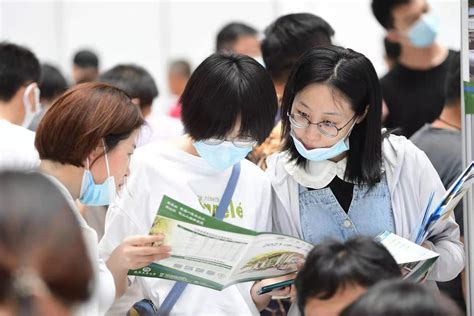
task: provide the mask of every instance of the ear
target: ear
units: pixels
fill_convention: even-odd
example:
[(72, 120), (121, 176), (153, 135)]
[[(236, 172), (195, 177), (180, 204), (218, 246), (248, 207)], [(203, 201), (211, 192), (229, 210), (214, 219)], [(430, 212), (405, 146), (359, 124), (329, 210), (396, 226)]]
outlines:
[(399, 43), (401, 40), (400, 36), (396, 30), (395, 29), (392, 29), (388, 30), (386, 37), (388, 41), (395, 43)]
[(139, 98), (133, 98), (131, 101), (134, 105), (139, 106), (140, 106), (140, 102), (141, 103)]
[(356, 124), (358, 124), (364, 120), (368, 112), (370, 105), (367, 105), (364, 112), (361, 116), (356, 119)]
[[(98, 157), (105, 155), (104, 154), (104, 146), (102, 140), (101, 140), (96, 147), (87, 157), (89, 159), (89, 163), (91, 167), (92, 166)], [(86, 168), (87, 168), (87, 158), (83, 163)]]

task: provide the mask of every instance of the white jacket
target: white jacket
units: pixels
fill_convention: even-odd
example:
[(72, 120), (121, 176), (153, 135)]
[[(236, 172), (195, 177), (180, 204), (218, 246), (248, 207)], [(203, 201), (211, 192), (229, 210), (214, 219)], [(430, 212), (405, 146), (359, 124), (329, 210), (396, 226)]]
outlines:
[[(435, 192), (434, 201), (435, 206), (445, 192), (443, 185), (436, 171), (425, 154), (406, 138), (392, 135), (382, 143), (383, 162), (391, 198), (396, 234), (408, 239), (417, 222), (420, 215), (426, 208), (431, 192)], [(300, 219), (298, 185), (294, 178), (289, 175), (284, 166), (288, 159), (288, 153), (282, 152), (271, 156), (267, 160), (268, 168), (266, 172), (272, 182), (273, 194), (273, 230), (302, 238)], [(463, 245), (459, 240), (460, 234), (453, 214), (448, 220), (438, 221), (432, 234), (428, 238), (428, 243), (434, 252), (438, 253), (440, 256), (429, 275), (428, 279), (438, 281), (448, 281), (456, 277), (464, 267), (464, 254)]]

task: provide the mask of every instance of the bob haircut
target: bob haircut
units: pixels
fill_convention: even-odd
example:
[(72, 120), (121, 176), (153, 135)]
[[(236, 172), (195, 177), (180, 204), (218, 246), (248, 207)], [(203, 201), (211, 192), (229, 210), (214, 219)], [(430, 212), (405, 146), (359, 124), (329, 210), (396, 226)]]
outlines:
[(407, 280), (384, 280), (374, 286), (357, 300), (342, 311), (341, 316), (410, 316), (414, 315), (419, 316), (459, 316), (464, 315), (453, 301), (439, 292), (435, 293), (430, 289), (423, 285), (418, 283), (414, 283)]
[[(309, 84), (323, 84), (333, 91), (335, 98), (341, 97), (350, 103), (356, 116), (362, 116), (367, 109), (367, 115), (360, 123), (355, 125), (349, 137), (350, 147), (345, 175), (345, 179), (358, 184), (366, 184), (371, 187), (380, 181), (381, 177), (382, 156), (381, 145), (382, 140), (381, 127), (381, 113), (382, 103), (381, 90), (376, 72), (371, 62), (363, 55), (352, 50), (339, 47), (333, 46), (310, 49), (300, 58), (294, 68), (286, 85), (282, 101), (282, 114), (291, 113), (295, 96)], [(290, 135), (291, 126), (287, 115), (282, 115), (282, 131), (283, 149), (289, 152), (291, 160), (295, 160), (298, 165), (306, 165), (306, 159), (299, 154)]]
[(35, 145), (39, 153), (40, 159), (46, 159), (65, 164), (69, 164), (79, 167), (84, 167), (83, 163), (86, 159), (98, 146), (102, 145), (102, 139), (104, 139), (107, 152), (112, 151), (120, 141), (128, 138), (133, 131), (139, 128), (144, 124), (144, 120), (138, 107), (133, 104), (130, 97), (122, 90), (104, 83), (84, 83), (71, 88), (58, 98), (51, 106), (41, 121), (36, 132)]
[[(39, 173), (0, 172), (0, 304), (11, 303), (17, 310), (17, 315), (44, 315), (38, 311), (38, 299), (47, 300), (47, 297), (40, 297), (39, 289), (33, 284), (19, 280), (24, 272), (31, 273), (43, 281), (51, 295), (57, 300), (69, 307), (74, 304), (86, 301), (91, 295), (91, 283), (94, 277), (93, 270), (80, 226), (74, 213), (67, 201), (57, 187), (43, 175)], [(47, 292), (40, 296), (49, 296)], [(18, 284), (24, 285), (19, 288)]]
[(204, 60), (192, 74), (181, 97), (182, 109), (182, 120), (185, 131), (196, 141), (212, 138), (224, 138), (233, 131), (234, 126), (240, 121), (240, 135), (252, 137), (259, 143), (263, 143), (273, 128), (277, 109), (277, 99), (275, 90), (270, 76), (260, 64), (251, 57), (224, 52), (213, 54)]
[(329, 240), (315, 246), (308, 255), (303, 268), (299, 271), (295, 283), (298, 295), (297, 299), (297, 303), (302, 315), (306, 304), (310, 299), (315, 298), (322, 300), (326, 300), (332, 297), (340, 290), (350, 285), (358, 285), (367, 288), (381, 280), (401, 277), (401, 272), (395, 260), (384, 246), (375, 241), (369, 237), (356, 237), (343, 242)]

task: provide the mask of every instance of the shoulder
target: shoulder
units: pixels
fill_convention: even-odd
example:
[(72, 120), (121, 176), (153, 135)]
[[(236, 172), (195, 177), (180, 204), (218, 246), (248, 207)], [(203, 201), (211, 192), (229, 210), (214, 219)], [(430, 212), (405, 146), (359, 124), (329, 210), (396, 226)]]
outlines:
[(244, 159), (241, 163), (241, 174), (251, 181), (257, 181), (263, 184), (267, 184), (270, 185), (270, 182), (264, 171), (256, 165), (250, 161), (246, 159)]
[(13, 124), (10, 123), (4, 120), (0, 120), (0, 130), (2, 135), (10, 135), (10, 137), (14, 137), (15, 141), (19, 141), (34, 142), (35, 137), (35, 133), (23, 127)]
[(267, 168), (265, 172), (272, 182), (281, 180), (283, 178), (288, 175), (288, 173), (285, 168), (285, 165), (289, 162), (290, 158), (287, 152), (279, 152), (273, 154), (267, 158), (266, 163), (267, 161)]
[(414, 143), (403, 136), (391, 135), (384, 139), (382, 147), (383, 156), (385, 160), (389, 163), (399, 167), (403, 165), (416, 163), (417, 164), (424, 162), (429, 161), (425, 153), (416, 146)]

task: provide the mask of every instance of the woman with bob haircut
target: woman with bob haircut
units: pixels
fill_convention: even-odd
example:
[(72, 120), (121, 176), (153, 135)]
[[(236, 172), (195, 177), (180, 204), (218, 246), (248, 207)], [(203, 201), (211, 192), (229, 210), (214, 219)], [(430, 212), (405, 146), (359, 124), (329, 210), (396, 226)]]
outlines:
[(88, 256), (81, 229), (75, 216), (71, 210), (71, 206), (55, 185), (44, 176), (38, 173), (10, 172), (0, 173), (0, 314), (25, 316), (36, 315), (71, 315), (71, 310), (78, 304), (85, 302), (90, 296), (90, 286), (93, 280), (93, 270), (89, 261), (83, 259)]
[[(337, 47), (309, 49), (299, 60), (294, 68), (284, 91), (282, 127), (283, 151), (268, 158), (267, 174), (271, 180), (274, 192), (273, 205), (273, 230), (302, 238), (309, 242), (316, 244), (326, 239), (345, 240), (355, 235), (375, 236), (384, 231), (389, 231), (408, 239), (415, 228), (418, 219), (427, 206), (433, 192), (434, 205), (446, 192), (436, 171), (425, 154), (405, 138), (381, 133), (381, 112), (382, 104), (381, 89), (374, 67), (365, 56), (352, 50)], [(447, 281), (456, 277), (463, 268), (464, 260), (463, 246), (459, 239), (459, 228), (452, 216), (443, 220), (439, 220), (423, 245), (441, 255), (427, 277), (432, 281)]]
[[(216, 53), (205, 59), (192, 74), (181, 97), (182, 109), (182, 120), (186, 133), (182, 138), (170, 143), (154, 143), (138, 149), (131, 166), (132, 173), (128, 185), (131, 194), (125, 194), (108, 210), (105, 233), (100, 245), (101, 254), (106, 259), (122, 238), (131, 234), (147, 234), (150, 229), (163, 196), (166, 195), (182, 203), (211, 216), (218, 215), (220, 209), (226, 211), (223, 221), (256, 231), (268, 231), (271, 227), (270, 212), (271, 186), (264, 173), (255, 165), (244, 159), (255, 144), (261, 144), (272, 130), (277, 109), (277, 98), (271, 79), (263, 67), (248, 56), (224, 53)], [(249, 315), (259, 313), (251, 297), (249, 283), (235, 285), (219, 291), (188, 284), (173, 304), (169, 304), (168, 293), (175, 292), (180, 283), (157, 278), (135, 278), (134, 282), (142, 289), (143, 295), (160, 308), (159, 314), (194, 315)], [(237, 175), (240, 167), (240, 172), (230, 202), (221, 204), (226, 186), (232, 182), (231, 174)]]
[[(129, 96), (120, 89), (101, 83), (84, 83), (76, 86), (67, 91), (54, 102), (38, 126), (35, 142), (41, 161), (39, 170), (58, 186), (73, 206), (76, 199), (84, 205), (108, 205), (112, 203), (118, 191), (122, 188), (129, 173), (129, 162), (134, 151), (138, 131), (144, 122), (139, 109), (132, 102)], [(91, 300), (85, 305), (81, 307), (80, 314), (89, 315), (103, 315), (113, 303), (115, 297), (121, 297), (128, 285), (127, 270), (143, 267), (155, 260), (169, 256), (169, 249), (165, 247), (152, 247), (147, 244), (161, 241), (163, 236), (124, 236), (113, 250), (107, 261), (100, 260), (98, 256), (98, 240), (96, 232), (83, 219), (78, 209), (74, 207), (74, 212), (80, 223), (95, 273), (95, 284)]]

